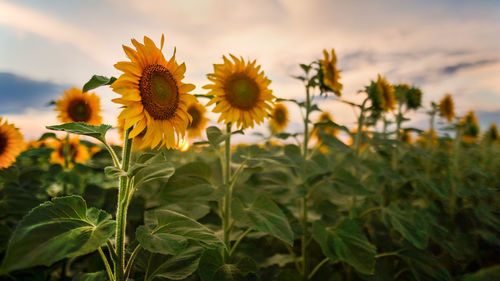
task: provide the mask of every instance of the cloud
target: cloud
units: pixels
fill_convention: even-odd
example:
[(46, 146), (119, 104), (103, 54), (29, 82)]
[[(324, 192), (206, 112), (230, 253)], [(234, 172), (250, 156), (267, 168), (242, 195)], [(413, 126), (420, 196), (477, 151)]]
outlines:
[(500, 60), (498, 59), (484, 59), (480, 60), (471, 62), (461, 62), (453, 65), (447, 66), (442, 69), (443, 74), (453, 74), (461, 70), (473, 68), (482, 66), (490, 64), (496, 63)]
[(1, 98), (0, 114), (6, 114), (23, 112), (27, 108), (32, 108), (42, 110), (45, 108), (50, 101), (55, 99), (62, 93), (64, 89), (68, 87), (67, 85), (58, 84), (46, 81), (37, 81), (26, 77), (4, 72), (0, 72), (0, 100)]

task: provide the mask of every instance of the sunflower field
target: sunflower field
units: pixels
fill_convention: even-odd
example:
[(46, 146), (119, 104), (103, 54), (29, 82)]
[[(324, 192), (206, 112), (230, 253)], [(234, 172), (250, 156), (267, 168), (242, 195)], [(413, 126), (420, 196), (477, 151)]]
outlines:
[[(167, 60), (162, 51), (165, 41), (163, 35), (159, 46), (146, 36), (142, 43), (132, 38), (132, 45), (122, 47), (129, 60), (115, 63), (115, 68), (123, 73), (118, 77), (94, 76), (80, 88), (68, 88), (54, 104), (60, 124), (47, 124), (47, 131), (39, 139), (28, 142), (14, 124), (0, 117), (0, 280), (67, 280), (84, 281), (168, 280), (215, 281), (246, 280), (303, 281), (310, 280), (491, 281), (500, 280), (500, 138), (495, 124), (481, 131), (474, 111), (456, 117), (453, 97), (449, 94), (425, 107), (422, 103), (422, 90), (407, 84), (392, 84), (382, 75), (358, 88), (362, 103), (351, 102), (348, 94), (344, 94), (335, 50), (324, 50), (321, 58), (307, 64), (300, 64), (302, 75), (295, 77), (304, 88), (304, 99), (281, 99), (257, 62), (232, 55), (223, 56), (208, 75), (204, 94), (192, 94), (196, 86), (185, 81), (186, 64), (179, 63), (175, 53)], [(114, 125), (102, 124), (99, 96), (92, 92), (100, 87), (110, 87), (116, 94), (114, 101), (122, 107)], [(336, 122), (333, 113), (320, 109), (319, 103), (326, 97), (353, 109), (358, 120), (353, 129)], [(264, 124), (270, 129), (255, 143), (231, 143), (235, 135), (245, 135), (248, 129)], [(428, 130), (407, 127), (408, 115), (417, 110), (427, 110), (429, 123)], [(302, 113), (303, 128), (300, 134), (286, 132), (292, 106)], [(108, 143), (107, 132), (116, 128), (121, 135), (122, 145)], [(217, 114), (219, 126), (207, 126), (207, 111)]]

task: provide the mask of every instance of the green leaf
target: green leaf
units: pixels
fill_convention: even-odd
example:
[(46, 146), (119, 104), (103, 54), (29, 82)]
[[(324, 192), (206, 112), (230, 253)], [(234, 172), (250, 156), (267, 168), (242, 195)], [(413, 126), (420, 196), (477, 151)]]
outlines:
[(170, 201), (174, 200), (179, 201), (190, 201), (188, 202), (211, 199), (216, 200), (219, 198), (212, 198), (215, 193), (216, 189), (214, 185), (209, 180), (211, 177), (211, 167), (200, 161), (189, 163), (177, 168), (174, 174), (160, 190), (160, 198)]
[(463, 277), (462, 281), (489, 281), (496, 280), (500, 275), (500, 265), (495, 265), (487, 268), (483, 268), (478, 271), (474, 273), (468, 274)]
[(441, 264), (440, 260), (436, 258), (428, 253), (424, 251), (413, 248), (409, 245), (409, 247), (399, 252), (398, 255), (404, 258), (408, 263), (414, 276), (417, 281), (451, 281), (452, 279), (447, 269)]
[(168, 210), (161, 209), (146, 213), (146, 225), (138, 227), (136, 231), (136, 235), (137, 239), (143, 248), (153, 253), (168, 254), (177, 255), (189, 246), (188, 245), (193, 244), (208, 248), (214, 247), (223, 245), (221, 241), (212, 231), (196, 221), (181, 214)]
[(105, 144), (105, 136), (107, 131), (112, 128), (112, 126), (103, 124), (98, 126), (90, 125), (85, 123), (77, 122), (78, 123), (72, 122), (73, 123), (68, 123), (60, 125), (46, 126), (47, 129), (58, 131), (65, 131), (65, 132), (93, 137), (99, 140)]
[(278, 206), (270, 199), (263, 195), (259, 195), (251, 205), (247, 207), (242, 201), (237, 198), (232, 201), (232, 215), (236, 222), (273, 236), (293, 246), (293, 239), (294, 241), (293, 233), (286, 217)]
[(325, 256), (334, 261), (338, 259), (347, 263), (363, 274), (374, 274), (376, 247), (369, 242), (358, 225), (353, 220), (346, 218), (337, 226), (328, 227), (323, 221), (316, 221), (313, 225), (313, 237), (320, 245)]
[(79, 196), (70, 196), (66, 197), (60, 197), (44, 203), (35, 208), (20, 221), (9, 242), (6, 254), (0, 269), (3, 273), (18, 269), (26, 268), (38, 265), (44, 265), (48, 266), (64, 258), (84, 255), (94, 251), (105, 243), (114, 234), (115, 224), (110, 215), (103, 211), (93, 208), (88, 209), (84, 200)]
[(108, 166), (104, 168), (104, 172), (107, 176), (114, 177), (126, 176), (127, 174), (128, 173), (119, 168), (112, 166)]
[(169, 256), (152, 253), (142, 250), (139, 254), (135, 262), (136, 267), (140, 270), (147, 273), (144, 277), (144, 281), (152, 281), (152, 280), (165, 278), (171, 280), (182, 280), (193, 274), (198, 268), (199, 260), (201, 255), (204, 250), (202, 247), (193, 246), (186, 249), (177, 255), (173, 256)]
[(37, 140), (39, 141), (44, 140), (50, 138), (58, 139), (57, 138), (57, 136), (53, 133), (45, 133)]
[(93, 75), (91, 79), (83, 86), (82, 92), (84, 93), (89, 91), (90, 90), (106, 85), (111, 85), (115, 80), (116, 82), (117, 78), (113, 77), (108, 78), (108, 77), (97, 75)]
[(388, 207), (383, 209), (382, 212), (386, 217), (394, 229), (395, 229), (406, 239), (410, 242), (416, 247), (420, 249), (426, 248), (428, 240), (428, 225), (423, 217), (419, 216), (417, 212), (409, 211), (404, 211), (399, 208), (396, 204), (391, 204)]
[(241, 281), (258, 280), (256, 274), (258, 270), (257, 266), (254, 260), (246, 256), (241, 257), (236, 260), (230, 260), (226, 263), (222, 256), (221, 249), (212, 249), (204, 252), (200, 258), (198, 271), (201, 281)]
[[(225, 141), (229, 136), (229, 135), (221, 131), (218, 127), (214, 126), (211, 126), (206, 129), (206, 134), (209, 142), (213, 148), (218, 148), (220, 144), (221, 143)], [(244, 130), (239, 130), (231, 132), (231, 135), (240, 134), (244, 134)]]
[(136, 188), (137, 188), (144, 184), (152, 181), (161, 179), (166, 180), (170, 178), (174, 173), (175, 169), (171, 163), (166, 161), (163, 157), (155, 157), (156, 161), (149, 161), (145, 163), (141, 169), (136, 169), (137, 165), (131, 170), (136, 172), (134, 176), (134, 184)]
[(71, 280), (74, 281), (107, 281), (109, 280), (105, 271), (98, 271), (100, 272), (90, 273), (79, 273)]

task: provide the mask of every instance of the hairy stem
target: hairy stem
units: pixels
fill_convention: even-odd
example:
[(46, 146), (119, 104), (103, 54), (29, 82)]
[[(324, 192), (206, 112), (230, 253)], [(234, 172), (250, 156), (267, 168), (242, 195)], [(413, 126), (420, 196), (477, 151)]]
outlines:
[[(124, 281), (125, 279), (124, 273), (125, 261), (125, 242), (126, 224), (127, 210), (128, 196), (127, 191), (128, 181), (129, 181), (127, 176), (122, 176), (119, 180), (119, 184), (117, 208), (117, 213), (116, 218), (117, 222), (116, 229), (116, 251), (117, 259), (115, 263), (115, 267), (116, 281)], [(133, 139), (129, 139), (129, 134), (132, 128), (131, 128), (125, 132), (125, 139), (122, 156), (122, 160), (121, 169), (126, 172), (128, 171), (130, 162), (131, 151), (132, 143)]]
[(230, 239), (231, 231), (231, 211), (232, 191), (233, 187), (230, 182), (231, 180), (231, 145), (230, 141), (231, 135), (231, 123), (228, 123), (226, 130), (227, 138), (225, 142), (225, 162), (223, 167), (224, 173), (224, 177), (223, 181), (224, 185), (228, 188), (225, 195), (223, 203), (224, 210), (223, 215), (223, 221), (224, 241), (226, 246), (228, 250), (231, 249)]

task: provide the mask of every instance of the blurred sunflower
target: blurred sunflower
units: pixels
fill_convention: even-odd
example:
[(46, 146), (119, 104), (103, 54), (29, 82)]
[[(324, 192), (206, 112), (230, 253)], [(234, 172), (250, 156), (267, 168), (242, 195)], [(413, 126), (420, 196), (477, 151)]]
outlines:
[(322, 88), (333, 92), (336, 96), (340, 97), (343, 86), (339, 81), (340, 77), (340, 70), (338, 70), (336, 66), (337, 62), (337, 57), (333, 48), (331, 51), (331, 57), (325, 48), (323, 51), (324, 59), (319, 60), (320, 66), (320, 81)]
[[(417, 141), (419, 143), (425, 146), (431, 145), (433, 146), (437, 144), (438, 140), (438, 136), (436, 131), (434, 130), (428, 130), (418, 136)], [(429, 143), (430, 140), (430, 145)]]
[(500, 139), (500, 138), (497, 125), (495, 123), (491, 123), (490, 126), (483, 136), (483, 141), (484, 141), (490, 144), (493, 143), (498, 143)]
[(462, 140), (467, 143), (474, 143), (476, 142), (480, 132), (480, 129), (478, 121), (476, 116), (474, 112), (471, 110), (461, 119), (460, 123), (463, 127), (463, 133)]
[(284, 130), (287, 126), (289, 122), (289, 114), (287, 109), (285, 105), (281, 103), (276, 103), (271, 113), (271, 115), (270, 126), (273, 133), (278, 133)]
[[(360, 150), (361, 152), (365, 150), (367, 146), (369, 138), (372, 135), (366, 131), (366, 127), (361, 130), (360, 139)], [(357, 133), (358, 130), (356, 128), (349, 131), (350, 137), (349, 141), (346, 143), (350, 146), (354, 147), (355, 145), (355, 141)]]
[(400, 136), (399, 136), (401, 141), (406, 144), (410, 144), (412, 143), (412, 139), (411, 132), (407, 130), (402, 130)]
[[(319, 133), (319, 132), (336, 137), (338, 133), (338, 129), (331, 126), (332, 125), (328, 125), (324, 124), (326, 125), (320, 125), (315, 127), (312, 132), (312, 136), (315, 137), (321, 142), (321, 137)], [(334, 121), (331, 115), (327, 112), (322, 112), (318, 119), (317, 119), (316, 123), (325, 122), (329, 121), (334, 122)]]
[(393, 86), (387, 81), (385, 77), (382, 77), (379, 73), (377, 81), (377, 92), (381, 93), (382, 101), (381, 108), (385, 111), (393, 110), (395, 106), (396, 102), (396, 100), (394, 94), (395, 90)]
[(19, 129), (15, 128), (13, 124), (9, 124), (7, 121), (3, 121), (0, 116), (0, 170), (8, 167), (15, 162), (17, 156), (23, 151), (25, 147), (24, 138)]
[[(80, 163), (84, 163), (91, 158), (88, 148), (80, 143), (80, 139), (77, 137), (73, 137), (69, 139), (69, 168), (71, 168), (74, 162)], [(55, 150), (51, 153), (50, 162), (55, 164), (59, 164), (64, 167), (65, 161), (65, 154), (64, 152), (66, 144), (66, 140), (64, 139), (62, 140), (58, 140), (50, 143), (51, 147)]]
[(112, 89), (122, 97), (113, 99), (114, 102), (125, 106), (118, 118), (124, 119), (124, 131), (132, 127), (129, 137), (134, 138), (145, 131), (143, 138), (144, 144), (152, 148), (161, 147), (174, 148), (178, 142), (184, 135), (189, 123), (192, 118), (187, 112), (187, 105), (197, 99), (189, 93), (196, 87), (192, 84), (186, 84), (182, 82), (186, 69), (185, 63), (178, 64), (175, 59), (175, 50), (172, 57), (167, 61), (161, 51), (164, 44), (164, 36), (162, 36), (160, 49), (150, 38), (144, 36), (144, 45), (132, 38), (132, 42), (136, 50), (126, 46), (122, 46), (130, 61), (117, 62), (114, 67), (124, 73), (111, 85)]
[(55, 141), (53, 138), (46, 138), (42, 140), (32, 140), (27, 143), (27, 147), (28, 149), (35, 148), (48, 147), (52, 147), (51, 144), (51, 143)]
[(394, 110), (396, 102), (395, 91), (394, 87), (387, 81), (385, 77), (383, 77), (379, 74), (376, 82), (372, 80), (370, 85), (365, 87), (365, 92), (367, 93), (370, 100), (372, 104), (373, 109), (378, 112), (385, 111)]
[(100, 114), (101, 109), (100, 106), (100, 98), (94, 93), (91, 94), (87, 93), (83, 93), (80, 89), (72, 88), (65, 91), (61, 99), (57, 100), (55, 111), (59, 113), (58, 118), (62, 123), (77, 122), (81, 122), (93, 125), (100, 125), (102, 121), (102, 117)]
[(439, 107), (440, 115), (446, 119), (450, 124), (455, 116), (454, 107), (454, 102), (452, 97), (450, 94), (446, 94), (441, 101), (440, 100)]
[(197, 102), (190, 103), (188, 106), (187, 111), (190, 115), (192, 117), (192, 121), (189, 124), (187, 129), (189, 138), (195, 138), (201, 136), (203, 130), (206, 126), (206, 122), (207, 123), (209, 119), (204, 115), (206, 115), (206, 111), (205, 107), (198, 102), (196, 101)]
[(223, 56), (224, 64), (214, 64), (214, 73), (208, 74), (207, 78), (214, 83), (206, 85), (202, 88), (211, 90), (206, 95), (214, 95), (206, 106), (216, 104), (212, 112), (221, 113), (218, 122), (224, 120), (224, 124), (235, 123), (237, 128), (244, 128), (252, 127), (256, 124), (261, 124), (269, 115), (275, 98), (268, 87), (271, 81), (265, 76), (263, 71), (259, 71), (261, 67), (256, 65), (256, 61), (248, 62), (231, 55), (232, 61)]

